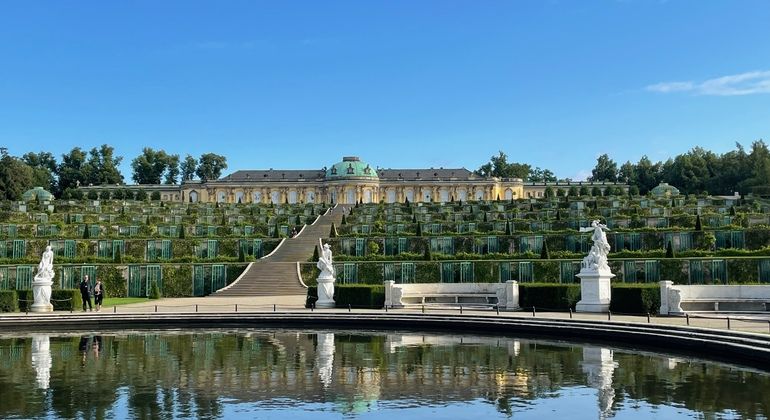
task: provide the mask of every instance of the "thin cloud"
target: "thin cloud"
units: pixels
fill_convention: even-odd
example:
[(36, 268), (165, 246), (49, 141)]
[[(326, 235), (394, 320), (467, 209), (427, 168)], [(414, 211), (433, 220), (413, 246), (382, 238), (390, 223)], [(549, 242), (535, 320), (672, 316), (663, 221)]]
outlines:
[(757, 94), (765, 94), (770, 93), (770, 71), (753, 71), (739, 74), (723, 76), (706, 80), (701, 82), (691, 81), (686, 81), (664, 82), (647, 86), (645, 89), (649, 91), (660, 93), (688, 92), (699, 95), (726, 96), (735, 96)]

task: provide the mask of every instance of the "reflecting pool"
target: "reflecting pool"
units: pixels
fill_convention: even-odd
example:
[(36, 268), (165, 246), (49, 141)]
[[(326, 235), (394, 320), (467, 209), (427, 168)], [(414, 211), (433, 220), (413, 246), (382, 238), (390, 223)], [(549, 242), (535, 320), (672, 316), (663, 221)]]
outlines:
[(568, 415), (570, 419), (623, 418), (766, 418), (770, 410), (770, 377), (769, 373), (719, 363), (627, 349), (541, 340), (378, 331), (317, 331), (234, 329), (230, 330), (134, 331), (75, 334), (0, 335), (0, 418), (62, 417), (67, 418), (184, 418), (196, 417), (310, 419), (351, 418), (409, 419), (414, 418), (524, 418), (541, 419)]

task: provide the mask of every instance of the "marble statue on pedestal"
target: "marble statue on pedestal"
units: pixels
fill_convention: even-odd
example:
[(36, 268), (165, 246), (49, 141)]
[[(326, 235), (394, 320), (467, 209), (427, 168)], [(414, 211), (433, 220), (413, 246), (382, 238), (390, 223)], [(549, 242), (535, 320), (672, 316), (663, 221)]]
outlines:
[(49, 312), (53, 311), (53, 307), (50, 302), (51, 294), (51, 288), (55, 274), (53, 268), (53, 252), (51, 246), (47, 245), (37, 269), (37, 272), (32, 283), (33, 296), (34, 301), (31, 307), (31, 312)]
[(583, 259), (580, 273), (576, 276), (581, 279), (581, 299), (576, 306), (577, 312), (608, 312), (611, 299), (611, 292), (610, 281), (614, 276), (608, 264), (608, 255), (611, 249), (605, 231), (609, 230), (606, 225), (601, 224), (599, 220), (593, 220), (590, 227), (581, 228), (580, 232), (592, 232), (592, 239), (593, 243), (588, 255)]
[(317, 266), (321, 271), (317, 279), (317, 283), (318, 299), (316, 303), (316, 308), (335, 308), (334, 293), (335, 271), (333, 265), (332, 252), (328, 243), (323, 245), (323, 249), (317, 263)]

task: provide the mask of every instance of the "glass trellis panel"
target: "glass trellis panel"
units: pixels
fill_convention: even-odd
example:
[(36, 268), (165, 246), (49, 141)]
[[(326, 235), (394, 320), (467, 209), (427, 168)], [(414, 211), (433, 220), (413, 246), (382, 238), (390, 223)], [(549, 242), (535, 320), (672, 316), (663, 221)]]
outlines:
[(698, 260), (690, 260), (689, 263), (689, 284), (703, 284), (704, 281), (702, 261)]
[(61, 269), (60, 274), (59, 282), (62, 289), (76, 289), (77, 287), (78, 280), (76, 276), (74, 267), (70, 266), (66, 266)]
[(157, 265), (147, 265), (146, 268), (146, 293), (148, 297), (153, 283), (156, 283), (158, 287), (162, 292), (163, 288), (162, 277), (162, 271), (161, 266)]
[(532, 262), (518, 262), (518, 282), (533, 282), (533, 266)]
[(214, 239), (215, 240), (207, 240), (206, 243), (206, 257), (210, 259), (216, 258), (218, 254), (218, 240)]
[(289, 232), (289, 227), (286, 225), (280, 225), (279, 230), (280, 234), (283, 236), (288, 236)]
[(205, 267), (201, 265), (193, 265), (193, 292), (194, 296), (199, 297), (205, 295)]
[(16, 266), (16, 281), (15, 290), (28, 290), (32, 288), (32, 266)]
[(520, 252), (529, 252), (540, 253), (542, 249), (543, 243), (543, 236), (524, 236), (520, 238)]
[(474, 282), (474, 266), (473, 262), (460, 262), (459, 264), (460, 278), (460, 282)]
[(365, 254), (365, 250), (366, 240), (363, 238), (356, 238), (355, 241), (355, 255), (358, 256), (364, 256)]
[(26, 254), (26, 240), (21, 240), (15, 239), (17, 240), (13, 240), (13, 244), (12, 257), (14, 259), (24, 258)]
[(468, 232), (475, 232), (477, 229), (477, 224), (473, 222), (470, 222), (467, 224), (468, 228)]
[(344, 238), (346, 239), (342, 239), (341, 243), (342, 253), (346, 255), (354, 255), (354, 248), (355, 244), (354, 240), (349, 238)]
[(442, 224), (440, 223), (430, 223), (426, 225), (428, 228), (428, 232), (431, 234), (441, 234), (442, 232)]
[(211, 266), (211, 291), (212, 293), (226, 286), (226, 279), (227, 281), (226, 272), (226, 266), (221, 264), (216, 264)]
[(357, 283), (357, 263), (343, 263), (343, 283)]
[(660, 262), (656, 260), (646, 260), (644, 262), (645, 278), (645, 282), (649, 283), (656, 282), (660, 281)]
[(125, 255), (125, 241), (121, 239), (117, 239), (119, 240), (113, 240), (112, 243), (112, 257), (114, 260), (116, 256), (119, 251), (121, 255)]
[(217, 227), (215, 226), (207, 226), (207, 236), (216, 236), (217, 234)]
[(371, 226), (369, 225), (362, 225), (361, 224), (360, 229), (361, 234), (367, 235), (371, 234)]
[(398, 254), (403, 253), (407, 251), (408, 249), (408, 239), (404, 237), (400, 237), (399, 239), (398, 237)]
[(105, 258), (112, 257), (112, 241), (108, 240), (99, 240), (97, 243), (97, 256), (100, 258)]
[(560, 283), (575, 283), (575, 273), (576, 275), (575, 265), (570, 261), (560, 261)]
[(401, 283), (414, 283), (415, 279), (415, 264), (410, 262), (401, 263)]
[(7, 246), (8, 242), (4, 241), (0, 241), (0, 258), (7, 258)]
[(441, 283), (455, 283), (454, 274), (454, 263), (450, 262), (440, 262)]
[(624, 282), (631, 283), (637, 283), (637, 272), (636, 261), (623, 261), (624, 271)]
[(499, 244), (498, 237), (494, 236), (490, 236), (486, 238), (487, 240), (487, 252), (490, 253), (495, 253), (499, 252)]
[(500, 279), (499, 277), (500, 282), (504, 282), (514, 280), (513, 275), (512, 264), (514, 263), (508, 261), (504, 261), (499, 264)]
[(254, 234), (254, 226), (248, 225), (243, 227), (243, 232), (245, 236), (250, 236)]
[(8, 267), (0, 267), (0, 290), (6, 290), (10, 289), (10, 280), (8, 274)]
[(493, 223), (493, 229), (494, 231), (505, 232), (506, 222), (502, 221), (498, 221)]
[(396, 279), (395, 264), (393, 263), (384, 263), (383, 266), (383, 272), (384, 280), (387, 281), (394, 281), (395, 283)]
[(711, 260), (711, 281), (714, 283), (727, 284), (727, 279), (726, 262), (723, 260)]
[(252, 251), (252, 255), (257, 258), (261, 258), (263, 255), (263, 243), (261, 239), (254, 239), (253, 242)]
[(141, 267), (137, 265), (130, 265), (129, 268), (129, 276), (128, 293), (129, 297), (143, 297), (147, 296), (146, 292), (143, 289), (141, 279)]
[(90, 225), (88, 226), (90, 237), (94, 238), (99, 236), (100, 234), (100, 230), (101, 230), (99, 225)]
[(764, 259), (759, 261), (758, 267), (759, 273), (759, 281), (762, 283), (770, 283), (770, 259)]
[(567, 251), (574, 252), (578, 252), (583, 253), (588, 252), (589, 247), (588, 246), (587, 239), (585, 236), (567, 235), (565, 239)]
[(397, 238), (385, 238), (384, 241), (384, 255), (395, 255), (397, 254), (396, 249), (397, 251)]
[(96, 267), (94, 266), (81, 266), (80, 271), (80, 279), (84, 279), (87, 274), (89, 279), (89, 284), (90, 284), (92, 288), (95, 284), (96, 282)]

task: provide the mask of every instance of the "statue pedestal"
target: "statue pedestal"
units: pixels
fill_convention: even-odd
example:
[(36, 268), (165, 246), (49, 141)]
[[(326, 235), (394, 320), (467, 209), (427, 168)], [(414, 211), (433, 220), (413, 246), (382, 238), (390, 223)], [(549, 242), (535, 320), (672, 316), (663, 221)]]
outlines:
[(335, 278), (331, 276), (318, 276), (317, 283), (318, 299), (315, 304), (315, 308), (334, 308), (336, 304), (333, 298), (334, 294), (334, 286)]
[(611, 294), (610, 281), (615, 275), (608, 271), (596, 271), (582, 270), (577, 276), (581, 281), (581, 300), (576, 304), (576, 312), (588, 312), (601, 313), (609, 311), (611, 299)]
[(35, 278), (32, 283), (32, 288), (34, 301), (30, 308), (30, 312), (53, 312), (53, 306), (50, 302), (52, 281), (51, 279), (41, 279)]

